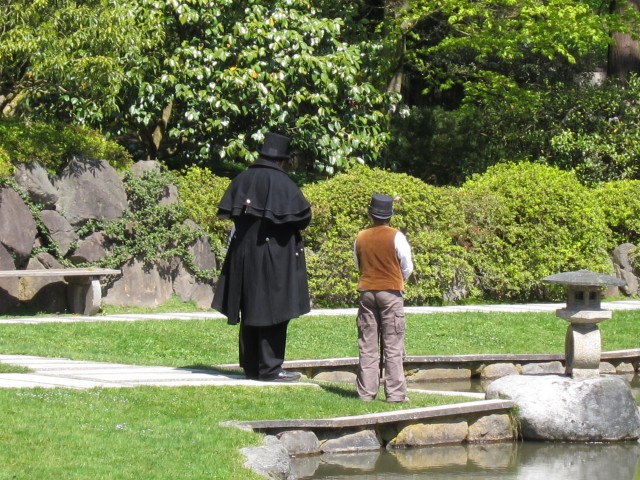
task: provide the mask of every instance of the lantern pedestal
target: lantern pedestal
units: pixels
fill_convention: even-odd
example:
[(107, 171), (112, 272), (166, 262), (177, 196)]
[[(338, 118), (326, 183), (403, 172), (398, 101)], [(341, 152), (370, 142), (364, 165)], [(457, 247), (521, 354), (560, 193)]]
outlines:
[(575, 379), (580, 379), (596, 377), (600, 376), (601, 337), (598, 323), (612, 318), (612, 312), (601, 308), (601, 295), (603, 287), (625, 284), (621, 280), (611, 276), (586, 270), (573, 271), (553, 275), (543, 278), (545, 282), (567, 285), (567, 307), (556, 311), (556, 315), (570, 323), (565, 336), (565, 373)]

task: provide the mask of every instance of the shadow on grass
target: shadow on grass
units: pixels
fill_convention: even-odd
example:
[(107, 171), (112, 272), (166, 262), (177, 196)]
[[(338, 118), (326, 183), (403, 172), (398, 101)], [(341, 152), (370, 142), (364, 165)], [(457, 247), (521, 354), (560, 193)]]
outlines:
[(244, 372), (240, 368), (226, 367), (222, 367), (214, 366), (203, 364), (192, 364), (194, 365), (189, 365), (178, 367), (181, 370), (185, 370), (190, 371), (194, 373), (200, 372), (232, 376), (240, 376), (244, 379)]
[(342, 385), (334, 383), (321, 383), (320, 386), (322, 389), (334, 394), (347, 398), (353, 398), (357, 399), (359, 394), (354, 390), (353, 385)]

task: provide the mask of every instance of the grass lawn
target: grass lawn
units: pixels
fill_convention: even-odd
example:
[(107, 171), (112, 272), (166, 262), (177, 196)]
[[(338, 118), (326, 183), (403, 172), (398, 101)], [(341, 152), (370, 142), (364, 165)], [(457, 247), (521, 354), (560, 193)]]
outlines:
[[(243, 467), (239, 448), (260, 443), (259, 435), (219, 425), (222, 421), (233, 420), (331, 417), (398, 409), (403, 407), (379, 401), (364, 403), (357, 400), (353, 386), (332, 386), (321, 388), (283, 387), (248, 388), (244, 387), (145, 387), (125, 389), (68, 390), (64, 389), (0, 390), (0, 408), (3, 413), (0, 434), (0, 479), (62, 478), (67, 479), (259, 479)], [(228, 326), (224, 320), (188, 321), (166, 321), (15, 324), (0, 325), (0, 351), (4, 354), (27, 354), (88, 360), (174, 366), (212, 365), (237, 362), (237, 327)], [(564, 339), (567, 323), (551, 313), (460, 313), (448, 314), (409, 315), (407, 321), (407, 354), (414, 355), (487, 353), (560, 353), (564, 351)], [(357, 356), (355, 318), (343, 316), (316, 317), (293, 320), (289, 329), (287, 359), (323, 358)], [(601, 324), (603, 350), (637, 348), (640, 335), (640, 312), (616, 311), (611, 320)], [(449, 397), (421, 395), (411, 392), (411, 407), (451, 403), (457, 400)]]
[[(12, 324), (0, 325), (0, 352), (7, 354), (27, 354), (87, 360), (154, 365), (179, 366), (206, 366), (237, 362), (238, 326), (228, 326), (225, 320), (149, 320), (151, 321), (24, 324)], [(408, 355), (447, 355), (481, 353), (563, 353), (567, 322), (550, 313), (444, 313), (440, 314), (412, 314), (407, 316), (406, 350)], [(354, 317), (345, 316), (305, 316), (290, 323), (287, 345), (287, 359), (314, 359), (357, 356), (357, 335)], [(612, 319), (600, 324), (603, 351), (640, 347), (640, 311), (615, 311)]]
[[(399, 408), (382, 402), (362, 403), (355, 396), (355, 391), (334, 386), (330, 389), (286, 387), (239, 387), (154, 387), (78, 390), (56, 389), (0, 390), (0, 407), (3, 413), (2, 428), (0, 432), (0, 479), (51, 479), (122, 480), (255, 479), (260, 478), (242, 467), (243, 458), (239, 451), (240, 447), (261, 444), (258, 434), (220, 425), (221, 421), (232, 420), (295, 418), (306, 416), (320, 418), (337, 414), (350, 415)], [(412, 405), (452, 403), (447, 397), (411, 394)]]

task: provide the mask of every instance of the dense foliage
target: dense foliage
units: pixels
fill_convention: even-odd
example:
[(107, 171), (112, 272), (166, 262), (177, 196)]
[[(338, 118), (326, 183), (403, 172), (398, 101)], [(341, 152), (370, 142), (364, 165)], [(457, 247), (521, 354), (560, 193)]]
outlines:
[[(432, 187), (412, 177), (362, 167), (304, 189), (313, 206), (314, 218), (306, 233), (309, 262), (309, 273), (314, 299), (319, 305), (354, 304), (357, 276), (353, 261), (353, 241), (358, 231), (368, 225), (366, 210), (372, 192), (385, 193), (398, 197), (391, 225), (405, 232), (412, 247), (416, 270), (407, 284), (406, 301), (411, 304), (433, 303), (476, 296), (492, 300), (541, 300), (558, 294), (541, 282), (546, 275), (585, 268), (611, 273), (609, 253), (614, 246), (604, 212), (594, 191), (582, 185), (573, 174), (539, 164), (523, 163), (496, 166), (470, 180), (461, 188)], [(612, 199), (621, 190), (614, 185), (607, 197)], [(634, 207), (631, 202), (623, 212), (631, 212)]]
[(372, 86), (363, 63), (376, 52), (376, 45), (350, 42), (343, 32), (346, 28), (341, 16), (327, 17), (308, 0), (251, 1), (245, 4), (227, 0), (136, 1), (94, 0), (88, 3), (18, 0), (0, 8), (5, 29), (0, 31), (0, 114), (52, 119), (57, 118), (94, 127), (117, 137), (138, 158), (159, 158), (176, 170), (191, 164), (228, 169), (227, 163), (245, 165), (254, 159), (263, 134), (270, 129), (291, 135), (301, 170), (333, 172), (357, 163), (374, 162), (389, 140), (387, 124), (391, 111), (397, 108), (399, 97)]
[[(629, 35), (631, 43), (640, 23), (639, 10), (625, 1), (522, 0), (481, 3), (464, 0), (393, 2), (378, 0), (357, 0), (346, 4), (332, 0), (254, 0), (240, 3), (229, 0), (141, 0), (16, 0), (0, 5), (0, 116), (88, 125), (118, 140), (136, 158), (159, 158), (175, 171), (195, 164), (230, 177), (252, 160), (265, 130), (273, 129), (292, 136), (297, 170), (329, 176), (361, 163), (392, 168), (438, 185), (461, 185), (470, 175), (502, 161), (539, 161), (577, 172), (579, 180), (590, 183), (639, 177), (640, 153), (637, 147), (637, 69), (622, 77), (599, 81), (604, 73), (622, 71), (611, 62), (632, 62), (633, 45), (622, 44), (619, 35)], [(0, 163), (12, 158), (0, 142)]]
[(230, 182), (228, 178), (214, 175), (209, 169), (194, 166), (183, 170), (175, 179), (177, 183), (179, 195), (179, 201), (184, 210), (188, 212), (190, 218), (204, 229), (210, 236), (213, 242), (214, 253), (222, 260), (222, 251), (226, 246), (231, 227), (231, 222), (217, 218), (217, 206)]
[(610, 241), (615, 245), (629, 242), (640, 246), (640, 203), (638, 200), (640, 197), (640, 180), (620, 180), (605, 183), (598, 186), (594, 191), (600, 205), (604, 211), (607, 222), (612, 233)]
[(463, 229), (463, 216), (456, 203), (456, 198), (450, 190), (433, 187), (407, 175), (390, 173), (382, 170), (359, 167), (326, 181), (304, 187), (303, 192), (313, 206), (313, 221), (306, 231), (310, 284), (314, 302), (321, 306), (338, 305), (353, 305), (357, 297), (356, 286), (357, 276), (353, 256), (353, 242), (359, 230), (368, 226), (367, 209), (372, 193), (385, 193), (396, 197), (392, 226), (401, 230), (406, 234), (413, 248), (415, 271), (407, 287), (407, 300), (412, 303), (440, 302), (445, 293), (455, 281), (469, 282), (470, 269), (465, 259), (464, 249), (455, 243), (455, 238)]
[(480, 290), (489, 298), (501, 300), (544, 299), (546, 294), (541, 280), (547, 275), (586, 268), (591, 270), (611, 273), (609, 254), (612, 247), (606, 218), (599, 201), (591, 190), (581, 185), (574, 174), (540, 164), (522, 163), (518, 164), (503, 164), (492, 167), (484, 174), (475, 176), (462, 187), (470, 248)]
[(123, 101), (129, 87), (139, 82), (143, 71), (156, 61), (150, 53), (152, 47), (162, 40), (161, 26), (137, 6), (137, 2), (125, 2), (114, 0), (88, 0), (80, 2), (64, 0), (14, 0), (0, 4), (0, 116), (16, 115), (49, 119), (56, 118), (73, 123), (89, 124), (108, 131), (110, 121), (122, 121)]
[[(542, 2), (535, 0), (483, 3), (454, 0), (444, 1), (420, 0), (399, 11), (396, 29), (406, 37), (406, 54), (399, 59), (406, 66), (405, 97), (411, 105), (410, 116), (393, 120), (392, 145), (383, 156), (388, 165), (434, 184), (461, 185), (471, 174), (484, 172), (489, 166), (505, 161), (539, 161), (577, 172), (580, 181), (591, 183), (612, 179), (639, 178), (640, 156), (637, 147), (637, 111), (638, 80), (632, 75), (623, 80), (613, 77), (603, 80), (611, 66), (606, 54), (615, 48), (610, 39), (612, 31), (632, 33), (638, 30), (637, 10), (624, 8), (609, 12), (609, 2), (561, 0)], [(622, 7), (625, 2), (613, 2)]]
[(17, 163), (27, 164), (36, 161), (52, 172), (60, 172), (73, 157), (96, 158), (106, 160), (116, 168), (122, 170), (131, 165), (131, 158), (128, 152), (120, 145), (112, 141), (107, 140), (94, 130), (79, 126), (73, 126), (59, 122), (23, 122), (12, 119), (0, 119), (0, 179), (5, 178), (13, 173), (13, 165)]

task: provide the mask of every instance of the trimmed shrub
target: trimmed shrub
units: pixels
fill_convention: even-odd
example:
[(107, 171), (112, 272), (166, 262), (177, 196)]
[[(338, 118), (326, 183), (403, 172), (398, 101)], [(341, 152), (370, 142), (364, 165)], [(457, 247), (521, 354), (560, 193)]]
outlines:
[(310, 288), (314, 304), (319, 307), (353, 306), (357, 304), (357, 272), (354, 265), (353, 244), (358, 231), (370, 225), (366, 214), (372, 193), (385, 193), (396, 198), (391, 226), (404, 232), (412, 248), (414, 272), (406, 284), (405, 303), (411, 305), (442, 303), (447, 291), (462, 290), (468, 293), (472, 280), (472, 270), (468, 262), (465, 249), (455, 241), (464, 230), (464, 216), (458, 206), (456, 190), (429, 186), (415, 177), (359, 166), (331, 179), (304, 187), (303, 192), (312, 205), (313, 217), (311, 224), (305, 232)]
[(177, 177), (177, 181), (180, 203), (187, 213), (188, 217), (201, 226), (210, 236), (214, 253), (219, 260), (223, 257), (223, 250), (226, 244), (233, 223), (226, 220), (218, 220), (217, 215), (217, 206), (230, 182), (228, 178), (214, 175), (209, 169), (195, 166), (184, 168)]
[(640, 203), (638, 200), (640, 197), (640, 180), (619, 180), (607, 182), (596, 187), (594, 192), (605, 214), (605, 217), (612, 234), (610, 247), (612, 248), (620, 244), (628, 242), (638, 245), (640, 241)]
[(467, 236), (479, 285), (487, 298), (504, 301), (515, 300), (519, 301), (540, 300), (552, 297), (560, 298), (560, 290), (543, 283), (542, 278), (551, 274), (582, 269), (611, 273), (612, 266), (608, 256), (609, 232), (603, 211), (593, 191), (582, 185), (573, 173), (540, 164), (526, 163), (514, 164), (508, 163), (490, 167), (485, 174), (475, 176), (464, 184), (461, 190), (468, 227)]

